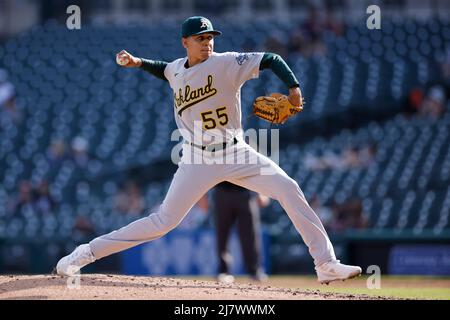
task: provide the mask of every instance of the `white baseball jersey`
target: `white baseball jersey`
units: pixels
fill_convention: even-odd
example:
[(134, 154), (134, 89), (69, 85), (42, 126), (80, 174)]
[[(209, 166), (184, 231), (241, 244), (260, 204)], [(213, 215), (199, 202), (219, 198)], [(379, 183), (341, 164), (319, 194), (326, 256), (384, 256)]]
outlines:
[[(189, 68), (185, 67), (187, 57), (175, 60), (166, 66), (164, 73), (174, 93), (174, 112), (177, 125), (186, 141), (204, 145), (208, 145), (230, 141), (233, 137), (242, 135), (240, 90), (245, 81), (259, 76), (259, 68), (264, 52), (250, 53), (224, 52), (226, 53), (214, 53), (205, 61)], [(202, 135), (199, 137), (200, 129)], [(194, 131), (196, 135), (194, 140)]]

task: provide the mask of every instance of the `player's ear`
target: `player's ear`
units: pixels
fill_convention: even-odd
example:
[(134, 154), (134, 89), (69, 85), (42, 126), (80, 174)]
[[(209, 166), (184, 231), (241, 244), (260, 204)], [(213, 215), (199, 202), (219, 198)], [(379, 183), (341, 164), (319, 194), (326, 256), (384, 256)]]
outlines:
[(187, 37), (182, 37), (181, 40), (182, 46), (187, 49), (187, 44), (188, 40)]

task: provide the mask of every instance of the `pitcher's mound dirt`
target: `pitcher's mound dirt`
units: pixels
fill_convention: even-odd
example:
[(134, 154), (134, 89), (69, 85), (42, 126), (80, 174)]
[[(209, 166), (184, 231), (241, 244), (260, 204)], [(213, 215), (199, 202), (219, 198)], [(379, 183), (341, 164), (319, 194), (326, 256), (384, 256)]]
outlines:
[(96, 300), (109, 299), (129, 299), (138, 300), (142, 299), (165, 300), (242, 300), (248, 299), (261, 300), (279, 299), (283, 300), (302, 299), (382, 299), (384, 298), (364, 295), (325, 293), (316, 290), (284, 288), (265, 285), (237, 283), (227, 285), (212, 281), (178, 279), (174, 278), (91, 274), (84, 274), (77, 278), (72, 278), (48, 275), (7, 275), (0, 276), (0, 299), (60, 299), (65, 300), (82, 299)]

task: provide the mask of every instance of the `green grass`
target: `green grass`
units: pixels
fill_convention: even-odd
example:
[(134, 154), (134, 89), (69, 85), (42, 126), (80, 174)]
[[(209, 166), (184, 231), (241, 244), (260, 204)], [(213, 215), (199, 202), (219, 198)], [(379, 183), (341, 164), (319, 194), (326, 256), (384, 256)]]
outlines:
[(450, 300), (450, 277), (444, 277), (405, 276), (381, 276), (381, 289), (367, 289), (367, 276), (363, 276), (349, 281), (332, 283), (327, 286), (318, 284), (315, 277), (311, 276), (271, 276), (270, 285), (278, 285), (285, 286), (290, 283), (294, 286), (312, 290), (319, 290), (322, 292), (329, 292), (351, 294), (364, 294), (374, 296), (379, 296), (406, 299), (429, 299)]
[[(374, 296), (392, 297), (394, 299), (413, 299), (450, 300), (450, 277), (403, 276), (381, 276), (381, 289), (367, 289), (367, 282), (368, 277), (364, 276), (344, 282), (339, 281), (326, 286), (318, 283), (315, 276), (289, 275), (272, 275), (266, 285), (293, 288), (304, 290), (319, 290), (322, 292), (330, 292), (348, 294), (362, 294)], [(249, 282), (248, 278), (244, 276), (237, 276), (237, 282), (242, 283)], [(203, 280), (214, 280), (210, 277), (199, 277)]]
[(407, 299), (422, 299), (429, 300), (427, 299), (438, 300), (450, 300), (450, 290), (443, 288), (391, 288), (371, 289), (373, 290), (362, 288), (336, 288), (322, 289), (318, 288), (322, 292), (330, 292), (352, 294), (362, 294), (374, 296), (379, 296), (396, 298)]

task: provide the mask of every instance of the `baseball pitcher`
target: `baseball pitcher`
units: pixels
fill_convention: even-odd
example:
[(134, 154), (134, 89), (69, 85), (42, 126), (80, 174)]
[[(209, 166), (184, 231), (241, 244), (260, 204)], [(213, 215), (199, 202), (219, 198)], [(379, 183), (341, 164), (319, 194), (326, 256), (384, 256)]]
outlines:
[[(291, 70), (279, 55), (261, 52), (243, 53), (230, 52), (214, 53), (214, 39), (222, 33), (214, 29), (210, 21), (206, 17), (195, 16), (183, 21), (181, 42), (187, 53), (186, 57), (170, 62), (149, 60), (136, 57), (125, 51), (119, 52), (116, 57), (118, 64), (128, 68), (140, 68), (168, 83), (173, 91), (174, 105), (174, 116), (183, 138), (183, 154), (164, 201), (155, 212), (120, 229), (94, 239), (90, 243), (81, 245), (70, 254), (59, 261), (55, 272), (60, 275), (72, 275), (88, 264), (112, 254), (161, 237), (177, 226), (195, 203), (210, 189), (220, 182), (227, 181), (279, 201), (305, 242), (313, 259), (319, 282), (324, 283), (351, 278), (360, 275), (362, 271), (360, 267), (341, 264), (336, 258), (334, 250), (326, 231), (318, 217), (308, 204), (302, 191), (296, 181), (291, 178), (274, 162), (251, 147), (244, 141), (241, 123), (241, 108), (240, 93), (242, 85), (248, 80), (258, 77), (261, 70), (270, 69), (284, 82), (288, 90), (288, 96), (276, 93), (269, 96), (256, 98), (252, 109), (255, 115), (273, 123), (282, 124), (303, 109), (303, 100), (298, 81)], [(235, 161), (217, 161), (229, 153)], [(258, 161), (243, 161), (249, 157)], [(192, 157), (202, 160), (193, 163)]]

